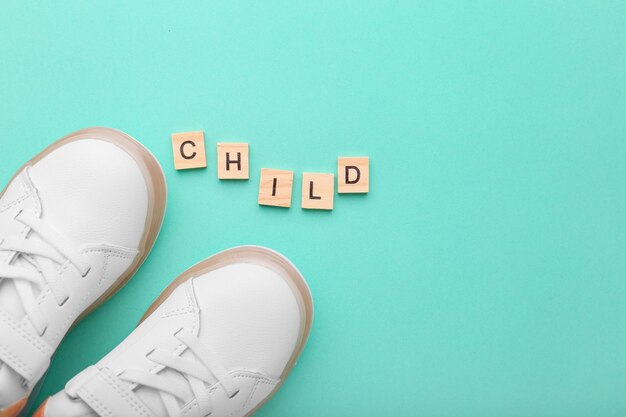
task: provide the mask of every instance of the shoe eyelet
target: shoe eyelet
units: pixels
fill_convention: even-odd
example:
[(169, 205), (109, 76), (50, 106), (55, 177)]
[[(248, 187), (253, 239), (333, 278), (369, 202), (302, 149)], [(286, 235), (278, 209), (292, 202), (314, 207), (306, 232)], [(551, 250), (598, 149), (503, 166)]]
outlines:
[(16, 221), (19, 221), (18, 218), (21, 214), (23, 211), (23, 209), (20, 209), (15, 215), (13, 219)]

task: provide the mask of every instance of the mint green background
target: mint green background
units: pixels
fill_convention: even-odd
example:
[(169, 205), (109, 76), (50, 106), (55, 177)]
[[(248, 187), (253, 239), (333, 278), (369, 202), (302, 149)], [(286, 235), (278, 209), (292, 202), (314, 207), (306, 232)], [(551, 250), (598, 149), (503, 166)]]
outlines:
[[(286, 253), (307, 276), (316, 301), (316, 318), (310, 343), (287, 384), (258, 416), (625, 416), (626, 404), (626, 4), (622, 1), (200, 1), (2, 1), (0, 5), (0, 177), (3, 183), (25, 161), (50, 142), (76, 129), (103, 124), (127, 131), (152, 150), (164, 166), (169, 186), (169, 206), (161, 236), (145, 265), (124, 290), (76, 327), (61, 345), (39, 398), (60, 390), (71, 376), (99, 359), (131, 331), (146, 308), (171, 279), (192, 264), (220, 250), (239, 244), (264, 244)], [(371, 193), (359, 196), (338, 195), (333, 212), (302, 211), (299, 205), (301, 171), (335, 172), (338, 155), (371, 156)], [(295, 169), (294, 207), (287, 210), (256, 205), (260, 167)], [(215, 174), (215, 143), (226, 139), (251, 143), (251, 179), (246, 182), (219, 182)], [(198, 129), (206, 131), (209, 169), (183, 172), (174, 171), (169, 134)]]

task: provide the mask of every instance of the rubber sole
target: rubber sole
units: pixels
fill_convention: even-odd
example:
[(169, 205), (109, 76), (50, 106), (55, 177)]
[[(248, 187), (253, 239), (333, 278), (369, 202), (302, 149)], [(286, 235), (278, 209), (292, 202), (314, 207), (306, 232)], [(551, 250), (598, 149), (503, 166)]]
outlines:
[(279, 253), (270, 249), (258, 246), (241, 246), (226, 250), (204, 260), (193, 266), (174, 279), (162, 292), (148, 309), (141, 319), (139, 325), (160, 306), (172, 293), (178, 286), (191, 279), (228, 265), (236, 263), (251, 263), (263, 266), (279, 274), (288, 285), (296, 298), (300, 311), (301, 324), (296, 346), (285, 369), (281, 375), (280, 382), (270, 394), (256, 407), (243, 417), (249, 417), (271, 399), (282, 385), (295, 365), (307, 342), (312, 325), (313, 317), (313, 302), (309, 287), (298, 269), (285, 257)]
[[(23, 165), (14, 175), (7, 185), (27, 167), (33, 165), (55, 150), (72, 142), (88, 139), (102, 140), (113, 144), (124, 150), (136, 161), (144, 176), (148, 190), (148, 215), (145, 222), (144, 231), (138, 250), (138, 254), (133, 262), (114, 284), (101, 296), (78, 316), (71, 326), (70, 330), (86, 316), (111, 297), (125, 285), (145, 260), (153, 246), (159, 233), (165, 212), (167, 196), (167, 189), (163, 171), (159, 163), (149, 150), (129, 135), (115, 129), (103, 127), (93, 127), (74, 132), (60, 139), (53, 143)], [(32, 400), (34, 391), (5, 410), (0, 410), (0, 417), (16, 417), (27, 413), (28, 407), (24, 406)], [(0, 194), (0, 199), (4, 194), (6, 188)], [(41, 386), (43, 376), (37, 385)], [(22, 407), (18, 409), (17, 404)]]

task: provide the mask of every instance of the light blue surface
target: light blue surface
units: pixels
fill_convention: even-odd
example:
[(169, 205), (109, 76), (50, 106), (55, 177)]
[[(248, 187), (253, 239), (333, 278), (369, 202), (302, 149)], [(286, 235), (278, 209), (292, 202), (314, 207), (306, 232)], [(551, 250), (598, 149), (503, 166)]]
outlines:
[[(74, 130), (93, 125), (112, 126), (129, 132), (152, 150), (164, 166), (170, 191), (168, 210), (161, 236), (145, 265), (124, 290), (76, 327), (61, 345), (39, 399), (60, 390), (69, 378), (104, 355), (130, 332), (146, 308), (172, 278), (192, 264), (224, 248), (241, 244), (267, 245), (287, 254), (307, 277), (316, 300), (316, 318), (310, 343), (287, 384), (258, 416), (564, 416), (626, 416), (626, 4), (622, 1), (469, 2), (369, 1), (64, 1), (44, 2), (4, 0), (0, 7), (0, 178), (4, 183), (21, 164), (50, 142)], [(301, 171), (334, 172), (339, 155), (371, 156), (371, 193), (363, 196), (337, 196), (333, 212), (304, 211), (298, 207)], [(285, 210), (256, 205), (260, 167), (295, 169), (294, 207)], [(251, 143), (251, 179), (246, 182), (219, 182), (215, 170), (215, 142), (229, 140)], [(169, 134), (188, 130), (205, 130), (209, 169), (174, 172)]]

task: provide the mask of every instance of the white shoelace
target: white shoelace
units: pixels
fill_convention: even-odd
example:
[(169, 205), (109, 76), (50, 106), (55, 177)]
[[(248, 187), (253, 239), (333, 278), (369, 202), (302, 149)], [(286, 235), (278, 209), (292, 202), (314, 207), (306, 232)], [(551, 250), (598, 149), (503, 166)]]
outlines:
[[(48, 321), (37, 305), (35, 289), (40, 292), (47, 284), (59, 307), (63, 305), (69, 297), (69, 293), (61, 278), (59, 266), (67, 262), (75, 267), (84, 278), (91, 268), (83, 262), (82, 257), (73, 247), (39, 218), (27, 212), (21, 211), (15, 216), (15, 220), (30, 228), (29, 234), (25, 237), (6, 237), (0, 238), (0, 254), (9, 252), (12, 262), (0, 264), (0, 279), (7, 280), (12, 280), (19, 295), (21, 303), (27, 316), (40, 337), (44, 334), (48, 326)], [(22, 265), (18, 266), (15, 261), (19, 258), (23, 259)], [(38, 236), (41, 240), (33, 240), (29, 238), (34, 235)]]
[[(197, 402), (199, 416), (206, 416), (213, 412), (208, 387), (218, 382), (229, 398), (235, 397), (239, 391), (233, 378), (220, 364), (215, 353), (207, 346), (202, 343), (197, 337), (182, 329), (173, 335), (185, 345), (193, 354), (197, 360), (183, 358), (165, 350), (155, 349), (148, 354), (147, 358), (156, 363), (177, 372), (186, 379)], [(126, 370), (118, 377), (122, 380), (157, 390), (169, 416), (172, 417), (180, 415), (180, 406), (176, 399), (178, 399), (184, 404), (188, 394), (186, 387), (173, 383), (168, 377), (141, 370)]]

